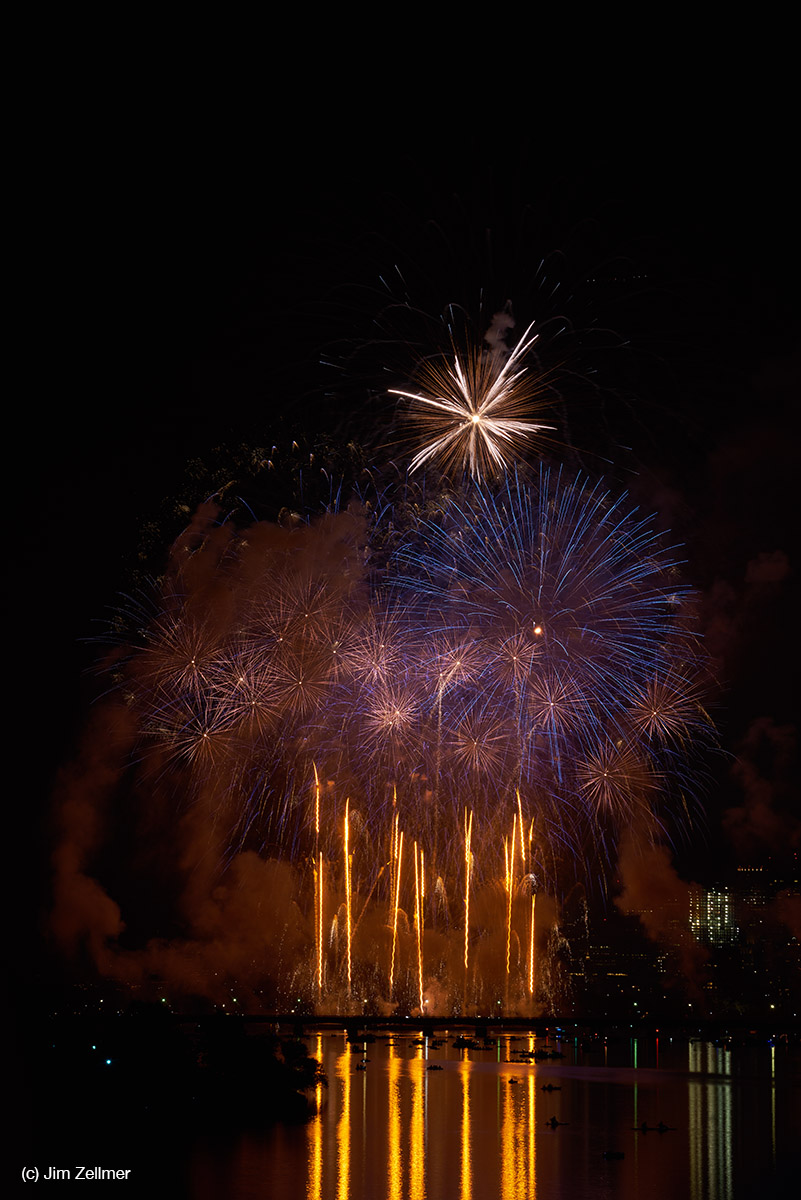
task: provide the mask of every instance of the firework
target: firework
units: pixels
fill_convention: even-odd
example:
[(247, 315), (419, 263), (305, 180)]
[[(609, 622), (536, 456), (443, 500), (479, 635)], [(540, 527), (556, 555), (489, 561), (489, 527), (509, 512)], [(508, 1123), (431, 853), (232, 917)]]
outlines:
[[(452, 1006), (475, 1010), (496, 964), (504, 1003), (536, 1003), (536, 895), (604, 879), (621, 831), (631, 826), (665, 830), (693, 796), (696, 748), (712, 735), (705, 698), (703, 652), (685, 614), (691, 595), (681, 581), (678, 554), (628, 502), (604, 484), (542, 465), (537, 471), (514, 470), (490, 486), (420, 479), (362, 512), (329, 513), (319, 522), (284, 530), (258, 523), (241, 536), (208, 534), (167, 576), (151, 620), (137, 610), (138, 645), (114, 658), (115, 679), (137, 732), (136, 759), (190, 808), (208, 810), (223, 865), (247, 851), (290, 865), (297, 878), (297, 912), (308, 942), (308, 996), (317, 1006), (356, 1004), (366, 994), (425, 1010), (428, 971)], [(496, 398), (521, 385), (519, 362), (531, 331), (496, 374)], [(458, 451), (474, 474), (487, 474), (477, 443), (463, 443)], [(486, 930), (494, 925), (501, 931), (493, 960)], [(454, 379), (475, 379), (460, 366)]]
[(396, 953), (400, 889), (403, 843), (403, 832), (398, 830), (398, 815), (396, 814), (393, 822), (392, 833), (392, 856), (391, 860), (393, 871), (391, 878), (390, 892), (392, 899), (392, 953), (389, 977), (389, 985), (388, 994), (391, 1000), (394, 993), (395, 958)]
[(538, 338), (531, 324), (511, 354), (500, 348), (470, 348), (462, 355), (453, 347), (452, 360), (438, 359), (426, 362), (421, 370), (421, 390), (414, 392), (391, 388), (390, 393), (410, 401), (412, 417), (425, 438), (425, 444), (409, 463), (412, 472), (430, 463), (438, 463), (447, 470), (466, 471), (477, 481), (499, 475), (519, 456), (532, 437), (555, 428), (530, 419), (533, 410), (543, 406), (544, 383), (522, 368), (522, 360)]
[(446, 698), (439, 723), (451, 730), (443, 770), (469, 778), (474, 796), (487, 794), (475, 807), (480, 811), (520, 789), (529, 808), (552, 822), (552, 837), (585, 842), (607, 815), (618, 825), (665, 797), (660, 750), (692, 743), (711, 726), (700, 702), (699, 676), (664, 667), (665, 661), (703, 660), (702, 649), (687, 630), (682, 611), (690, 596), (681, 582), (675, 552), (653, 533), (637, 512), (603, 486), (542, 468), (534, 481), (513, 476), (491, 491), (473, 489), (461, 504), (452, 504), (445, 521), (420, 522), (397, 553), (395, 588), (404, 593), (421, 627), (469, 632), (474, 666)]
[(352, 914), (351, 857), (349, 845), (350, 839), (349, 798), (346, 802), (344, 825), (344, 865), (346, 912), (347, 979), (347, 994), (350, 999), (352, 984)]
[(424, 872), (424, 853), (422, 848), (415, 843), (414, 848), (415, 907), (415, 923), (417, 950), (419, 997), (419, 1007), (422, 1014), (424, 1010), (423, 946), (425, 889)]

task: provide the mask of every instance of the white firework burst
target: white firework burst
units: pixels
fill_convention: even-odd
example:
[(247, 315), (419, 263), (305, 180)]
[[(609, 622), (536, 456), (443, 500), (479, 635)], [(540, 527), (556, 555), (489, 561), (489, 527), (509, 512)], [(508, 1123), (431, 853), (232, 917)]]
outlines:
[(543, 380), (523, 369), (520, 362), (539, 336), (531, 333), (533, 322), (509, 356), (498, 350), (470, 349), (461, 357), (454, 346), (453, 361), (437, 360), (425, 364), (422, 370), (424, 390), (416, 392), (391, 389), (390, 394), (400, 396), (412, 402), (412, 415), (426, 436), (426, 443), (410, 462), (411, 472), (436, 460), (447, 470), (468, 470), (475, 480), (502, 473), (521, 452), (524, 443), (532, 436), (555, 428), (530, 419), (532, 411), (542, 405)]

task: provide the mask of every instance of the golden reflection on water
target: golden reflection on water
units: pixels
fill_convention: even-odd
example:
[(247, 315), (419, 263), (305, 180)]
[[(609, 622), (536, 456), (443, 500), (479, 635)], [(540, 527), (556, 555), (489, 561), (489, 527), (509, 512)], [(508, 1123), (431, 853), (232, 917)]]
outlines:
[[(309, 1147), (309, 1172), (307, 1188), (307, 1195), (310, 1200), (318, 1200), (321, 1194), (322, 1181), (323, 1149), (322, 1141), (323, 1135), (322, 1095), (323, 1091), (322, 1085), (318, 1083), (315, 1094), (316, 1110), (314, 1117), (308, 1123)], [(313, 1052), (314, 1057), (321, 1063), (323, 1053), (322, 1036), (318, 1034)]]
[[(449, 1112), (450, 1141), (428, 1147), (428, 1063), (423, 1047), (416, 1047), (408, 1057), (400, 1047), (389, 1045), (386, 1061), (386, 1090), (371, 1092), (370, 1067), (355, 1081), (356, 1059), (347, 1047), (335, 1057), (327, 1108), (317, 1088), (317, 1112), (307, 1126), (308, 1165), (306, 1200), (351, 1200), (367, 1182), (354, 1156), (354, 1144), (359, 1145), (360, 1131), (365, 1144), (362, 1159), (366, 1161), (376, 1148), (376, 1138), (385, 1140), (385, 1166), (375, 1181), (377, 1198), (383, 1195), (388, 1200), (431, 1200), (444, 1177), (458, 1181), (458, 1200), (482, 1200), (488, 1186), (502, 1200), (536, 1196), (536, 1151), (537, 1075), (532, 1072), (499, 1073), (493, 1105), (500, 1156), (475, 1155), (485, 1139), (488, 1114), (483, 1106), (477, 1109), (471, 1091), (476, 1066), (466, 1056), (452, 1066), (457, 1069), (449, 1087), (446, 1074), (436, 1076), (437, 1116)], [(324, 1056), (322, 1036), (317, 1036), (314, 1051), (319, 1060)], [(362, 1104), (354, 1104), (354, 1086), (362, 1089)], [(369, 1137), (366, 1129), (383, 1112)]]
[(534, 1101), (535, 1093), (529, 1085), (533, 1084), (533, 1078), (516, 1080), (509, 1082), (503, 1091), (503, 1107), (501, 1133), (501, 1200), (515, 1200), (524, 1195), (534, 1195), (534, 1187), (530, 1181), (534, 1156), (531, 1151), (534, 1137)]
[[(500, 1038), (500, 1061), (487, 1063), (445, 1052), (441, 1072), (429, 1077), (427, 1048), (399, 1040), (373, 1052), (374, 1063), (359, 1072), (359, 1058), (350, 1047), (328, 1047), (329, 1087), (324, 1097), (318, 1088), (318, 1109), (306, 1131), (307, 1172), (303, 1185), (306, 1200), (436, 1200), (447, 1195), (463, 1200), (519, 1200), (520, 1196), (535, 1200), (549, 1171), (566, 1168), (552, 1130), (539, 1133), (542, 1159), (538, 1178), (538, 1127), (552, 1111), (570, 1121), (570, 1109), (562, 1110), (559, 1092), (545, 1103), (538, 1100), (544, 1073), (507, 1059), (508, 1047)], [(691, 1200), (731, 1200), (733, 1184), (733, 1119), (729, 1051), (692, 1043), (689, 1048), (687, 1093), (688, 1172)], [(633, 1083), (623, 1129), (637, 1131), (644, 1116), (651, 1120), (657, 1115), (651, 1085), (644, 1091)], [(636, 1180), (639, 1167), (650, 1172), (656, 1143), (632, 1137), (626, 1153)], [(313, 1052), (322, 1060), (327, 1054), (319, 1035)], [(623, 1167), (618, 1168), (618, 1184), (623, 1185)]]
[(426, 1141), (425, 1134), (425, 1106), (424, 1083), (425, 1064), (423, 1059), (422, 1048), (419, 1048), (417, 1054), (409, 1063), (409, 1071), (412, 1081), (412, 1105), (410, 1127), (410, 1179), (409, 1194), (410, 1200), (425, 1200)]
[[(428, 1048), (412, 1044), (411, 1038), (384, 1039), (369, 1053), (370, 1065), (359, 1071), (361, 1056), (339, 1036), (316, 1036), (311, 1049), (328, 1071), (329, 1087), (317, 1089), (317, 1111), (304, 1128), (280, 1125), (271, 1130), (267, 1143), (246, 1135), (225, 1164), (226, 1190), (217, 1191), (219, 1172), (209, 1173), (211, 1154), (201, 1163), (199, 1197), (264, 1200), (271, 1195), (289, 1200), (514, 1200), (558, 1195), (583, 1198), (652, 1196), (698, 1200), (729, 1200), (780, 1162), (796, 1126), (788, 1113), (782, 1046), (761, 1057), (761, 1075), (744, 1074), (745, 1053), (703, 1043), (672, 1045), (662, 1038), (660, 1071), (653, 1069), (653, 1042), (631, 1046), (624, 1065), (606, 1071), (598, 1064), (530, 1065), (509, 1060), (508, 1039), (500, 1037), (501, 1058), (492, 1052), (474, 1056), (451, 1046), (433, 1060), (441, 1070), (429, 1076)], [(556, 1131), (545, 1126), (552, 1113), (568, 1126)], [(652, 1129), (659, 1118), (671, 1126), (664, 1138)], [(539, 1101), (540, 1089), (552, 1081), (560, 1086)], [(606, 1161), (606, 1149), (619, 1150), (622, 1161)]]
[(349, 1200), (350, 1192), (350, 1144), (351, 1122), (351, 1068), (349, 1050), (347, 1046), (336, 1062), (336, 1074), (342, 1085), (342, 1106), (337, 1129), (337, 1200)]
[(401, 1200), (402, 1174), (401, 1141), (401, 1101), (400, 1078), (401, 1061), (394, 1049), (390, 1049), (388, 1062), (389, 1080), (388, 1094), (389, 1100), (388, 1132), (389, 1140), (387, 1191), (388, 1200)]
[[(513, 1074), (500, 1080), (502, 1101), (500, 1111), (499, 1128), (501, 1147), (500, 1176), (500, 1193), (502, 1200), (517, 1200), (522, 1196), (536, 1197), (536, 1110), (537, 1106), (536, 1075), (529, 1071), (525, 1074)], [(534, 1040), (529, 1038), (529, 1050), (534, 1050)]]
[[(528, 1080), (529, 1104), (528, 1122), (529, 1146), (527, 1191), (532, 1200), (536, 1200), (537, 1183), (536, 1166), (536, 1140), (535, 1136), (536, 1126), (536, 1077), (529, 1073)], [(531, 1042), (533, 1047), (533, 1038)]]
[(464, 1060), (460, 1065), (462, 1089), (461, 1151), (461, 1181), (460, 1200), (472, 1200), (471, 1132), (470, 1121), (470, 1078), (471, 1064), (469, 1060)]
[(517, 1200), (518, 1192), (518, 1182), (516, 1177), (515, 1132), (515, 1114), (513, 1104), (513, 1095), (516, 1091), (516, 1087), (510, 1086), (511, 1081), (502, 1080), (499, 1076), (498, 1085), (502, 1087), (500, 1117), (501, 1151), (501, 1200)]

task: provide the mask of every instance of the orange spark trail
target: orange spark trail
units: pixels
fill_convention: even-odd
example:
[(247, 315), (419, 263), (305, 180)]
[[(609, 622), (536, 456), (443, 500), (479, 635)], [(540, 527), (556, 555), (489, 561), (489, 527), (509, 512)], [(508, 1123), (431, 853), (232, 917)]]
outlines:
[(389, 995), (391, 1000), (393, 992), (395, 960), (396, 953), (397, 931), (402, 854), (403, 848), (403, 831), (401, 831), (398, 838), (396, 824), (396, 846), (397, 858), (395, 870), (395, 882), (393, 912), (393, 930), (392, 953), (389, 987)]
[(419, 998), (421, 1014), (423, 1013), (423, 971), (422, 948), (423, 920), (423, 910), (422, 903), (424, 898), (423, 861), (423, 852), (421, 847), (419, 851), (419, 874), (418, 870), (418, 847), (415, 841), (414, 846), (415, 872), (415, 908), (417, 944), (419, 990)]
[(469, 949), (469, 897), (472, 859), (471, 846), (473, 815), (472, 810), (468, 816), (467, 809), (465, 811), (465, 934), (464, 953), (465, 975), (465, 989), (467, 981)]
[(352, 982), (352, 950), (351, 941), (352, 929), (351, 898), (351, 879), (349, 845), (349, 797), (346, 802), (344, 830), (344, 854), (346, 901), (346, 917), (347, 929), (346, 933), (347, 959), (348, 998), (350, 999)]

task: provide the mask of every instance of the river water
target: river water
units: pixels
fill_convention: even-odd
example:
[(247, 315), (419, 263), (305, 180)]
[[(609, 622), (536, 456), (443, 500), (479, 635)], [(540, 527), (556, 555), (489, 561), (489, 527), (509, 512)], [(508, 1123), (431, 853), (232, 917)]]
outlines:
[(500, 1035), (475, 1050), (455, 1046), (456, 1030), (442, 1034), (445, 1044), (398, 1035), (351, 1047), (343, 1034), (318, 1033), (306, 1038), (310, 1052), (322, 1062), (330, 1084), (318, 1090), (316, 1114), (304, 1125), (280, 1125), (193, 1150), (190, 1170), (192, 1195), (201, 1200), (418, 1200), (592, 1200), (646, 1197), (651, 1200), (735, 1200), (795, 1195), (791, 1166), (801, 1138), (801, 1087), (798, 1049), (767, 1041), (728, 1048), (701, 1041), (655, 1038), (598, 1039), (590, 1045), (571, 1038)]

